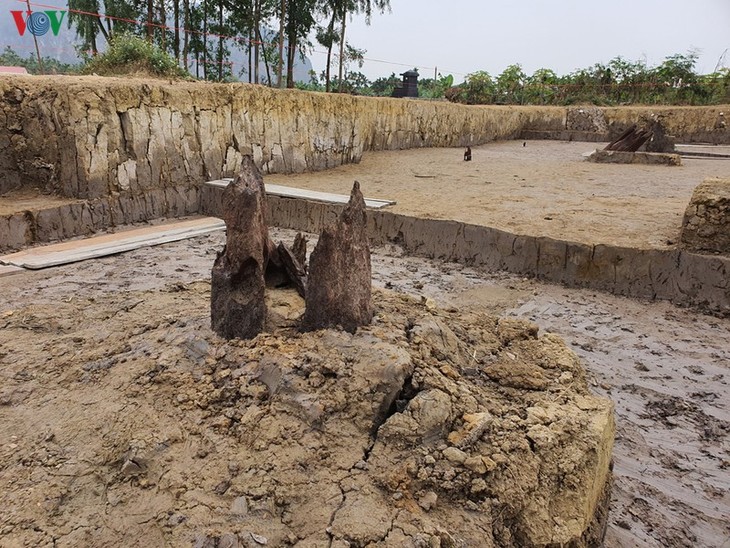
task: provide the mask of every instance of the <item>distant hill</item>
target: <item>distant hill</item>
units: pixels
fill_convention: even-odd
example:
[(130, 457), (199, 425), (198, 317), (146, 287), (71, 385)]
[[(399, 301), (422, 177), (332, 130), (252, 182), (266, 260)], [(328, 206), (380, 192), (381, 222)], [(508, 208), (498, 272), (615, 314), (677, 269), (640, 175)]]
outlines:
[[(67, 14), (64, 14), (58, 29), (58, 34), (54, 35), (51, 27), (44, 35), (37, 37), (38, 44), (41, 56), (55, 59), (64, 64), (77, 64), (82, 61), (76, 47), (79, 42), (75, 30), (68, 27)], [(20, 35), (14, 18), (9, 9), (0, 11), (0, 52), (9, 47), (22, 58), (36, 55), (35, 46), (32, 34), (26, 29), (23, 35)], [(247, 81), (248, 56), (246, 52), (236, 48), (232, 48), (229, 61), (233, 63), (234, 77), (242, 81)], [(299, 57), (295, 63), (294, 77), (296, 81), (310, 82), (309, 72), (312, 68), (311, 61), (305, 57), (303, 61)], [(259, 73), (262, 80), (266, 78), (265, 65), (261, 63)], [(104, 50), (104, 39), (100, 37), (99, 48)], [(276, 67), (271, 67), (272, 77)], [(211, 50), (216, 43), (211, 42)], [(193, 65), (191, 72), (196, 73)]]

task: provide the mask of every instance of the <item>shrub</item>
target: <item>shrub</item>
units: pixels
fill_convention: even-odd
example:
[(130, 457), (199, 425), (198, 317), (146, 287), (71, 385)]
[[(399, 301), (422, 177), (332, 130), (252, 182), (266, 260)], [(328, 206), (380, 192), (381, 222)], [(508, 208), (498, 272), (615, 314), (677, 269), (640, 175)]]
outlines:
[(134, 74), (149, 75), (162, 77), (183, 78), (189, 77), (188, 73), (179, 66), (175, 59), (155, 45), (148, 42), (142, 38), (131, 34), (118, 34), (112, 38), (107, 51), (90, 59), (84, 67), (83, 72), (87, 74), (94, 73), (107, 76)]

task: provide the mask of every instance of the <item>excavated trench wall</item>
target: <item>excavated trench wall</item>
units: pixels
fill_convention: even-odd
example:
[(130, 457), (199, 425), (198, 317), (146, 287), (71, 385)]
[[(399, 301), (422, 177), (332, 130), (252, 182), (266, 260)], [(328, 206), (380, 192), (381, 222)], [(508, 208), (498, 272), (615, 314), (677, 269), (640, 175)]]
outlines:
[[(551, 238), (512, 234), (495, 228), (447, 220), (416, 218), (381, 210), (369, 210), (368, 214), (369, 234), (373, 246), (394, 243), (402, 246), (409, 254), (506, 271), (572, 287), (585, 287), (636, 298), (668, 300), (680, 306), (694, 307), (719, 316), (730, 316), (730, 256), (699, 254), (684, 250), (641, 249), (604, 245), (594, 245), (556, 240)], [(269, 222), (278, 227), (317, 233), (337, 218), (343, 206), (273, 196), (269, 196)], [(221, 216), (221, 190), (206, 186), (200, 195), (205, 214)]]
[(283, 90), (240, 84), (211, 84), (89, 77), (0, 77), (0, 194), (16, 188), (33, 188), (70, 198), (97, 199), (112, 195), (131, 196), (172, 189), (187, 197), (186, 187), (233, 174), (243, 154), (251, 154), (266, 174), (314, 171), (359, 161), (364, 151), (376, 150), (477, 145), (494, 140), (514, 138), (524, 133), (561, 135), (594, 140), (623, 130), (627, 126), (653, 114), (661, 115), (668, 132), (682, 140), (730, 143), (730, 128), (725, 127), (725, 107), (689, 108), (639, 108), (468, 106), (443, 102), (361, 97)]
[(0, 145), (0, 193), (19, 187), (37, 187), (66, 197), (96, 199), (115, 193), (140, 194), (154, 190), (196, 184), (234, 174), (243, 154), (251, 154), (265, 173), (286, 173), (321, 170), (360, 160), (365, 150), (376, 150), (473, 145), (516, 136), (530, 118), (526, 109), (507, 107), (469, 107), (440, 102), (371, 98), (271, 89), (261, 86), (123, 80), (108, 78), (0, 78)]
[(552, 139), (596, 142), (613, 140), (634, 124), (643, 127), (647, 125), (656, 117), (660, 120), (667, 134), (680, 143), (730, 144), (730, 105), (725, 105), (704, 107), (603, 107), (587, 106), (553, 107), (542, 109), (532, 114), (520, 133), (520, 138), (529, 139)]

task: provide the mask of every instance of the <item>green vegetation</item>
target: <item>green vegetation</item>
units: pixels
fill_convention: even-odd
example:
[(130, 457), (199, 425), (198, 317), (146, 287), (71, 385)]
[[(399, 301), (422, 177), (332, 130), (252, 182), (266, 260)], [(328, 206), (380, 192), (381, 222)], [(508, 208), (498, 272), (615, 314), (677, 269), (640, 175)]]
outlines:
[[(28, 58), (22, 58), (13, 50), (7, 45), (4, 50), (0, 55), (0, 65), (24, 67), (31, 74), (40, 74), (37, 57), (31, 54)], [(43, 71), (46, 74), (72, 74), (80, 72), (80, 65), (67, 64), (61, 63), (55, 59), (46, 57), (42, 57)]]
[(155, 45), (148, 42), (142, 38), (131, 34), (117, 34), (111, 39), (107, 51), (90, 58), (82, 69), (85, 74), (114, 75), (133, 74), (148, 75), (161, 77), (180, 78), (188, 77), (187, 72), (180, 68), (175, 59)]
[[(69, 0), (69, 25), (74, 27), (81, 39), (78, 49), (88, 58), (84, 73), (112, 74), (145, 73), (169, 77), (184, 76), (189, 69), (195, 78), (217, 81), (234, 81), (243, 77), (252, 83), (294, 87), (293, 68), (297, 56), (303, 56), (314, 47), (310, 36), (326, 49), (327, 59), (322, 74), (312, 74), (310, 82), (295, 84), (303, 90), (389, 97), (402, 81), (396, 74), (370, 81), (360, 72), (366, 53), (346, 41), (347, 22), (354, 16), (363, 16), (368, 23), (372, 13), (390, 10), (390, 0), (139, 0), (132, 2), (118, 0)], [(589, 104), (606, 105), (648, 104), (701, 105), (730, 103), (730, 68), (720, 68), (709, 76), (696, 73), (697, 52), (670, 55), (658, 66), (648, 66), (644, 61), (630, 61), (620, 57), (563, 75), (544, 67), (528, 76), (519, 64), (510, 65), (496, 76), (482, 70), (467, 75), (457, 86), (449, 74), (419, 80), (419, 97), (433, 100), (445, 99), (466, 104), (518, 104), (551, 105)], [(4, 63), (24, 66), (31, 72), (39, 72), (35, 58), (21, 59), (6, 49)], [(44, 63), (46, 72), (72, 72), (79, 69), (49, 59)], [(247, 59), (242, 68), (231, 63), (231, 54), (238, 49)], [(108, 52), (99, 55), (100, 46), (105, 44)]]
[[(587, 69), (581, 69), (565, 76), (558, 76), (552, 69), (542, 68), (528, 76), (519, 65), (511, 65), (496, 77), (483, 70), (468, 75), (463, 83), (453, 87), (453, 77), (438, 75), (437, 79), (423, 78), (418, 81), (419, 97), (427, 99), (445, 99), (470, 105), (487, 104), (562, 105), (581, 104), (612, 105), (644, 104), (649, 105), (709, 105), (730, 103), (730, 69), (724, 68), (710, 75), (700, 75), (695, 72), (697, 53), (669, 55), (659, 66), (649, 67), (643, 62), (630, 62), (618, 56), (606, 65), (597, 64)], [(361, 68), (365, 51), (349, 48), (357, 53), (346, 57), (344, 76), (341, 87), (337, 78), (333, 79), (333, 89), (341, 89), (346, 93), (374, 96), (391, 96), (394, 89), (401, 84), (402, 79), (394, 73), (370, 82), (360, 72), (349, 70), (353, 61)], [(311, 91), (325, 91), (324, 72), (319, 80), (313, 72), (310, 83), (296, 86)]]
[[(101, 49), (100, 44), (114, 42), (115, 36), (125, 33), (134, 33), (169, 53), (179, 65), (194, 72), (196, 78), (219, 81), (226, 81), (247, 75), (248, 82), (294, 87), (293, 70), (295, 60), (310, 48), (309, 36), (314, 30), (320, 43), (328, 49), (328, 61), (324, 78), (326, 90), (330, 90), (332, 82), (331, 73), (333, 51), (339, 51), (337, 79), (343, 83), (332, 88), (347, 92), (344, 73), (349, 45), (346, 41), (346, 23), (355, 14), (363, 14), (368, 21), (373, 11), (389, 9), (390, 0), (138, 0), (130, 3), (119, 0), (69, 0), (69, 25), (73, 25), (82, 41), (78, 49), (94, 57)], [(229, 60), (233, 49), (242, 50), (247, 57), (247, 66), (235, 68)], [(324, 20), (325, 26), (318, 25)]]
[(695, 105), (723, 104), (730, 102), (730, 71), (726, 68), (710, 75), (700, 75), (695, 72), (697, 53), (692, 51), (686, 54), (678, 54), (667, 57), (658, 67), (648, 67), (644, 62), (630, 62), (618, 56), (606, 65), (598, 64), (561, 77), (549, 69), (539, 69), (531, 76), (527, 76), (518, 65), (512, 65), (496, 78), (492, 78), (487, 72), (478, 72), (468, 75), (464, 83), (448, 91), (447, 96), (451, 100), (468, 104), (514, 104), (567, 105), (581, 103), (604, 105), (648, 104)]

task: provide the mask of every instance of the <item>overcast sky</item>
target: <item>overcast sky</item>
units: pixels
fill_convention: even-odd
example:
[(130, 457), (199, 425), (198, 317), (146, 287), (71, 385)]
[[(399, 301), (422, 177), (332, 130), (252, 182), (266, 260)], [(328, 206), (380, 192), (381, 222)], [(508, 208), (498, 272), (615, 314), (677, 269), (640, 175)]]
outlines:
[[(495, 77), (511, 64), (520, 64), (528, 75), (540, 68), (551, 68), (561, 75), (621, 56), (630, 61), (644, 60), (651, 66), (659, 64), (669, 55), (686, 52), (692, 48), (699, 51), (698, 73), (711, 73), (724, 51), (730, 47), (730, 0), (395, 0), (391, 0), (392, 13), (374, 14), (369, 27), (360, 16), (348, 23), (347, 41), (355, 47), (366, 50), (366, 61), (361, 71), (370, 79), (396, 74), (417, 66), (422, 77), (432, 77), (436, 66), (441, 74), (453, 74), (457, 83), (469, 73), (484, 69)], [(316, 46), (311, 56), (315, 71), (322, 72), (326, 61), (322, 46)], [(730, 67), (730, 50), (725, 57), (725, 66)]]

